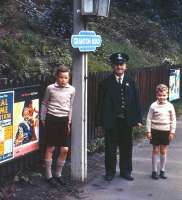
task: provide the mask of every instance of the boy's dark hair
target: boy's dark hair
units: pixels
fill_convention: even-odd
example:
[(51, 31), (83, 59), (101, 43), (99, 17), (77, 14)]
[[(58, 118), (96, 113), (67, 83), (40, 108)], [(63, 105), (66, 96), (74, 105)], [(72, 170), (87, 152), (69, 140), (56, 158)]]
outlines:
[(69, 72), (70, 74), (70, 70), (68, 66), (65, 65), (61, 65), (57, 68), (55, 76), (56, 75), (57, 77), (59, 73), (63, 72), (64, 73), (65, 72)]

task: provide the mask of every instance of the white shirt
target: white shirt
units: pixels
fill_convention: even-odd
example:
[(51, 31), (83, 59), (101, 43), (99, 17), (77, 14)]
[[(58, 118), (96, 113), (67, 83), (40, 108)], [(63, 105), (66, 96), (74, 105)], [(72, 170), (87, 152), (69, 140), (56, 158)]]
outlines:
[(121, 85), (122, 83), (124, 78), (124, 74), (123, 74), (120, 76), (115, 75), (117, 83), (118, 82), (119, 84), (119, 81)]

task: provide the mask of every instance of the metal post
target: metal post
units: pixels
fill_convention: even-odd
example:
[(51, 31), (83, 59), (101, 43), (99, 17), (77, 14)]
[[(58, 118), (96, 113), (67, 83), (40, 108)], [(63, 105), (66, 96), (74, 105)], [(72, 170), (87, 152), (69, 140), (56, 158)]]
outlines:
[[(73, 72), (72, 83), (75, 88), (76, 86), (76, 94), (73, 109), (72, 126), (71, 149), (71, 171), (72, 177), (76, 180), (84, 182), (87, 177), (87, 75), (88, 71), (87, 62), (87, 54), (85, 53), (81, 53), (77, 50), (79, 49), (74, 49), (73, 52)], [(86, 28), (86, 24), (80, 14), (81, 2), (81, 0), (74, 0), (73, 3), (74, 8), (73, 29), (74, 34), (78, 34), (81, 30), (85, 30)]]

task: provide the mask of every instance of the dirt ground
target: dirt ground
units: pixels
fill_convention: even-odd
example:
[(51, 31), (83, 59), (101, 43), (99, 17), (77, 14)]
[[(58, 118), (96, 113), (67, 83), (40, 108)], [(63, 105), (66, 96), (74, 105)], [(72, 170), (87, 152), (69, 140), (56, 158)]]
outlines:
[[(65, 183), (66, 181), (66, 186), (60, 186), (56, 188), (51, 188), (46, 182), (43, 174), (44, 170), (42, 164), (39, 164), (33, 168), (29, 168), (21, 171), (13, 177), (1, 184), (0, 189), (0, 199), (5, 200), (59, 200), (64, 199), (66, 195), (75, 197), (75, 199), (79, 199), (79, 193), (83, 191), (81, 191), (81, 186), (85, 183), (79, 183), (72, 180), (70, 174), (70, 161), (68, 161), (65, 166), (63, 170), (63, 175)], [(88, 177), (86, 182), (90, 181), (96, 176), (101, 175), (100, 172), (102, 169), (99, 163), (104, 162), (104, 158), (103, 153), (97, 153), (88, 156)]]

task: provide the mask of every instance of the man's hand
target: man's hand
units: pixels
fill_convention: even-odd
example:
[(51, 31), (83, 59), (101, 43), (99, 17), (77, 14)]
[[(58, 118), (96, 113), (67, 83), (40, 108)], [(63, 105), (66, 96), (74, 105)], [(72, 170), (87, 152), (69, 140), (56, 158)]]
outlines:
[(149, 140), (152, 139), (152, 135), (151, 132), (147, 132), (146, 135), (147, 133), (147, 137)]
[(143, 126), (143, 124), (141, 123), (137, 123), (137, 126), (140, 128), (144, 127)]
[(70, 133), (71, 127), (71, 123), (68, 123), (68, 136)]

